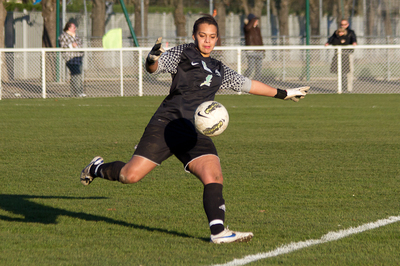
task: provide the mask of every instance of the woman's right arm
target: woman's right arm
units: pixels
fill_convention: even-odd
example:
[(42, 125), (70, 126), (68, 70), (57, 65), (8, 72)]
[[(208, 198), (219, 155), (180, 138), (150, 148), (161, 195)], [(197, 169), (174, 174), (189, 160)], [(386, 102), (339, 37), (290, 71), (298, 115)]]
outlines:
[(162, 41), (162, 37), (159, 37), (156, 42), (152, 49), (149, 53), (147, 57), (145, 65), (146, 69), (149, 73), (152, 73), (156, 71), (158, 67), (158, 59), (160, 58), (161, 54), (165, 52), (165, 51), (162, 46), (161, 39)]

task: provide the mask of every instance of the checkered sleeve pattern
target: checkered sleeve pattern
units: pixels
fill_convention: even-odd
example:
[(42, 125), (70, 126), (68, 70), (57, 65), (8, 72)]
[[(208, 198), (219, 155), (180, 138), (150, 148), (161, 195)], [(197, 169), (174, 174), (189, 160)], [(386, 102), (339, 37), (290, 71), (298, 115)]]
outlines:
[(158, 67), (156, 71), (153, 73), (165, 73), (176, 74), (177, 70), (177, 67), (180, 61), (181, 55), (183, 51), (189, 44), (183, 44), (172, 48), (168, 50), (164, 53), (161, 56), (158, 61)]
[[(82, 39), (77, 36), (72, 36), (65, 32), (63, 32), (59, 37), (59, 44), (61, 48), (72, 49), (74, 49), (69, 46), (73, 43), (77, 43), (77, 48), (82, 48), (83, 44)], [(63, 59), (72, 64), (81, 64), (82, 62), (83, 52), (75, 52), (70, 51), (62, 53)]]
[[(176, 74), (178, 65), (180, 61), (181, 55), (184, 49), (191, 44), (183, 44), (172, 48), (162, 54), (158, 61), (158, 69), (153, 73), (165, 73)], [(242, 91), (245, 81), (245, 77), (239, 74), (235, 71), (228, 67), (224, 64), (222, 64), (224, 69), (224, 75), (222, 83), (220, 89), (231, 89), (238, 92)]]
[(233, 70), (224, 64), (223, 63), (224, 75), (220, 89), (231, 89), (238, 92), (242, 91), (245, 81), (245, 77), (242, 75)]

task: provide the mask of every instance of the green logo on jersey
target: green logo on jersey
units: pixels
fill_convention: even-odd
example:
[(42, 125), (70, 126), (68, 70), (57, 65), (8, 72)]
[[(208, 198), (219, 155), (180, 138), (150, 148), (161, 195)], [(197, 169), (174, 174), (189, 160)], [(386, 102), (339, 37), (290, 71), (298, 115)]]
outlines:
[(211, 74), (207, 76), (205, 81), (204, 82), (200, 84), (200, 86), (207, 85), (205, 86), (210, 86), (211, 85), (212, 77), (213, 77)]

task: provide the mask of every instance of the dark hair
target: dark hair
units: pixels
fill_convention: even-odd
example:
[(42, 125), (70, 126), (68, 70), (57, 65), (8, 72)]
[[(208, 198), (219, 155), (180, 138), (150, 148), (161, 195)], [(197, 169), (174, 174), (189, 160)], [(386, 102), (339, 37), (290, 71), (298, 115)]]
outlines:
[(259, 19), (254, 15), (255, 14), (250, 13), (247, 18), (248, 20), (249, 21), (250, 21), (255, 18)]
[(207, 24), (216, 26), (217, 30), (217, 36), (219, 36), (219, 29), (218, 24), (213, 16), (209, 15), (203, 15), (205, 16), (201, 17), (195, 21), (193, 28), (193, 30), (192, 34), (195, 35), (198, 30), (199, 26), (199, 25), (203, 24)]
[(71, 26), (73, 24), (75, 24), (71, 21), (70, 21), (68, 22), (67, 22), (63, 30), (64, 32), (68, 30)]

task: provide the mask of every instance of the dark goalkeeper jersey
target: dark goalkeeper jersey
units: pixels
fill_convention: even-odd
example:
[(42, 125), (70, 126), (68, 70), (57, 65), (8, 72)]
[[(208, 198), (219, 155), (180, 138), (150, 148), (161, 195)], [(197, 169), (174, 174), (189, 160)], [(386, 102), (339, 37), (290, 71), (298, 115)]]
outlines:
[(245, 78), (219, 61), (210, 57), (203, 57), (199, 51), (195, 48), (195, 44), (191, 43), (177, 46), (162, 54), (158, 61), (158, 70), (154, 73), (170, 73), (172, 77), (172, 83), (169, 94), (163, 101), (149, 123), (156, 124), (162, 123), (166, 124), (171, 121), (176, 120), (182, 120), (193, 123), (193, 117), (196, 109), (202, 102), (213, 100), (218, 89), (232, 89), (236, 91), (241, 91), (245, 82)]

